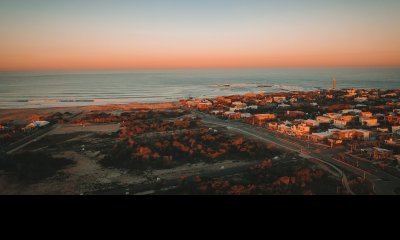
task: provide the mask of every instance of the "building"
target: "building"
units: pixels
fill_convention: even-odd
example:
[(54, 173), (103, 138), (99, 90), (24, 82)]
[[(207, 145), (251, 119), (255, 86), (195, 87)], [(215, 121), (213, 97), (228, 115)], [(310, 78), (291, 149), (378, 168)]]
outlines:
[(207, 101), (208, 102), (202, 102), (197, 105), (198, 109), (201, 110), (205, 110), (210, 109), (213, 105), (212, 103)]
[(339, 118), (348, 122), (346, 123), (350, 123), (354, 118), (354, 116), (350, 115), (346, 115)]
[(302, 117), (306, 114), (302, 111), (287, 111), (285, 115), (285, 116), (290, 117)]
[(333, 125), (338, 128), (342, 129), (346, 128), (346, 127), (348, 123), (349, 122), (345, 119), (340, 118), (338, 119), (334, 119)]
[(291, 130), (291, 126), (288, 125), (290, 124), (284, 123), (280, 124), (278, 126), (278, 131), (282, 133), (287, 133), (285, 134), (290, 133), (292, 132)]
[(283, 104), (279, 104), (278, 107), (279, 108), (288, 108), (292, 106), (287, 104), (281, 103)]
[(378, 119), (376, 118), (360, 117), (360, 122), (363, 126), (374, 127), (379, 126)]
[(377, 130), (378, 132), (387, 133), (389, 132), (389, 128), (377, 128)]
[(284, 96), (275, 96), (274, 98), (273, 96), (273, 101), (277, 103), (282, 103), (286, 101), (286, 97)]
[(327, 117), (333, 120), (336, 119), (340, 118), (342, 115), (343, 114), (333, 113), (327, 113), (322, 116)]
[(227, 104), (231, 104), (232, 102), (232, 100), (228, 98), (226, 98), (222, 96), (221, 97), (217, 97), (216, 100), (216, 101), (221, 102)]
[(254, 124), (258, 124), (260, 125), (264, 123), (269, 120), (275, 119), (276, 117), (276, 115), (274, 114), (255, 114), (254, 116), (253, 114), (252, 120), (253, 126)]
[(328, 94), (324, 96), (326, 97), (324, 98), (328, 99), (332, 99), (335, 97), (331, 94)]
[(333, 133), (328, 131), (327, 132), (313, 133), (312, 133), (311, 137), (312, 141), (317, 142), (319, 142), (327, 139), (333, 135)]
[(28, 129), (35, 128), (39, 128), (44, 127), (50, 124), (50, 122), (46, 121), (36, 121), (34, 122), (29, 124), (24, 128)]
[(373, 149), (373, 159), (376, 160), (382, 160), (390, 158), (393, 156), (393, 151), (381, 148), (375, 147)]
[(348, 96), (353, 96), (357, 95), (357, 90), (355, 89), (346, 89), (346, 92)]
[(310, 127), (305, 124), (301, 124), (299, 125), (293, 125), (291, 128), (292, 132), (296, 135), (302, 136), (310, 133)]
[(184, 103), (188, 106), (186, 107), (198, 107), (196, 106), (200, 103), (193, 101), (186, 101), (186, 103)]
[(362, 113), (362, 111), (358, 109), (344, 109), (346, 110), (342, 110), (341, 113), (344, 114), (354, 114), (358, 115), (358, 114)]
[(210, 112), (211, 114), (215, 115), (219, 115), (223, 114), (224, 111), (222, 110), (214, 110)]
[(344, 140), (353, 140), (355, 138), (356, 132), (355, 130), (341, 130), (336, 132), (335, 131), (334, 135), (337, 139)]
[(400, 139), (394, 139), (392, 138), (388, 140), (385, 140), (385, 144), (389, 145), (393, 147), (400, 147)]
[(239, 102), (241, 101), (238, 101), (234, 102), (231, 104), (237, 108), (243, 108), (247, 107), (247, 104), (245, 103)]
[(337, 84), (336, 78), (333, 78), (332, 81), (332, 89), (335, 90), (336, 90)]
[(400, 116), (388, 115), (390, 116), (385, 116), (384, 119), (386, 121), (391, 125), (400, 125)]
[(256, 98), (257, 96), (257, 94), (255, 93), (250, 93), (243, 95), (248, 98)]
[(371, 131), (361, 129), (357, 129), (355, 130), (356, 134), (356, 137), (363, 140), (370, 140), (371, 135)]
[(354, 99), (354, 101), (360, 103), (367, 102), (368, 101), (368, 97), (358, 97)]
[(317, 120), (320, 124), (323, 123), (332, 123), (332, 119), (324, 116), (319, 116), (316, 118), (316, 122)]
[(257, 114), (255, 115), (254, 116), (255, 120), (260, 121), (262, 121), (274, 119), (276, 118), (276, 115), (274, 114)]
[(392, 133), (400, 133), (400, 126), (392, 126)]
[(362, 112), (358, 115), (361, 117), (365, 118), (369, 118), (373, 117), (373, 114), (370, 112)]
[(360, 109), (364, 108), (367, 108), (367, 105), (363, 104), (358, 104), (354, 107), (357, 108), (362, 108)]
[(305, 124), (310, 127), (319, 127), (319, 122), (315, 120), (309, 119), (307, 120), (305, 120), (304, 123)]
[(270, 122), (272, 123), (268, 123), (268, 128), (273, 130), (277, 130), (278, 128), (278, 123), (274, 122)]
[(263, 104), (273, 103), (273, 98), (271, 97), (265, 97), (262, 101)]
[(241, 113), (240, 113), (229, 111), (226, 112), (225, 111), (223, 115), (228, 118), (231, 119), (240, 119), (241, 117)]
[(234, 112), (247, 110), (247, 108), (237, 107), (232, 107), (228, 109), (230, 110), (228, 111)]
[(248, 113), (241, 113), (241, 118), (248, 118), (252, 117), (252, 114)]
[(247, 109), (256, 110), (258, 109), (258, 106), (256, 105), (250, 105), (252, 106), (248, 106)]

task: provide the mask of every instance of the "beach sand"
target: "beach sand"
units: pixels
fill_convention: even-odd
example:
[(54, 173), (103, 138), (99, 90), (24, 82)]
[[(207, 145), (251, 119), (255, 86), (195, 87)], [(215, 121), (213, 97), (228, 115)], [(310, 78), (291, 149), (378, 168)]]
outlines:
[(115, 104), (93, 106), (83, 106), (63, 107), (41, 108), (14, 109), (0, 109), (0, 122), (5, 122), (12, 121), (23, 124), (32, 122), (33, 121), (37, 121), (41, 118), (44, 118), (58, 112), (64, 113), (69, 112), (73, 114), (89, 112), (94, 111), (105, 111), (109, 112), (114, 111), (128, 111), (138, 109), (173, 109), (178, 107), (178, 103), (173, 102), (169, 103), (158, 103), (154, 104), (146, 103)]

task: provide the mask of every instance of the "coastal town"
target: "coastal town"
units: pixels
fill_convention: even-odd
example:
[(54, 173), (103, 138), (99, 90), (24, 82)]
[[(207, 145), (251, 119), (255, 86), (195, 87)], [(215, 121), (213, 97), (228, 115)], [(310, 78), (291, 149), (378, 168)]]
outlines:
[(2, 154), (0, 161), (0, 170), (3, 174), (0, 189), (3, 193), (44, 194), (239, 194), (400, 194), (400, 90), (336, 89), (335, 79), (331, 89), (304, 92), (294, 91), (270, 93), (257, 93), (201, 99), (185, 99), (175, 103), (113, 105), (48, 109), (41, 112), (25, 110), (23, 115), (20, 111), (3, 111), (0, 121), (0, 147)]
[(233, 121), (245, 123), (274, 134), (285, 136), (294, 141), (306, 143), (308, 147), (313, 146), (338, 150), (336, 159), (371, 173), (378, 169), (385, 171), (400, 178), (399, 166), (400, 162), (400, 90), (377, 90), (347, 89), (335, 90), (336, 84), (334, 79), (332, 89), (307, 92), (287, 92), (268, 94), (263, 93), (255, 94), (248, 94), (241, 96), (218, 97), (213, 99), (182, 100), (180, 104), (192, 109), (215, 116), (226, 121)]

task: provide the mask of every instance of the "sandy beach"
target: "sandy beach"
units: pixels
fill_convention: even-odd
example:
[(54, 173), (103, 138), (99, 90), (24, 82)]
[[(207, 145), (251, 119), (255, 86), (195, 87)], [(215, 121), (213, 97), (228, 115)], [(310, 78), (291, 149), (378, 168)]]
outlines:
[(116, 111), (128, 111), (138, 109), (173, 109), (178, 107), (177, 103), (172, 102), (170, 103), (141, 103), (119, 104), (115, 104), (92, 106), (83, 106), (61, 107), (39, 108), (13, 109), (0, 109), (0, 122), (7, 122), (12, 121), (23, 124), (38, 120), (44, 117), (49, 116), (58, 112), (64, 113), (69, 112), (73, 114), (81, 113), (85, 113), (93, 111), (105, 111), (109, 112)]

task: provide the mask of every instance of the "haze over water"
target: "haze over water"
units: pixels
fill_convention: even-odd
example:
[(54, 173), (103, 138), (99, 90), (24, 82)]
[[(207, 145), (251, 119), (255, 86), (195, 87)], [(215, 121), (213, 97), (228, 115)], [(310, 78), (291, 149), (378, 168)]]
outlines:
[(141, 102), (147, 103), (168, 102), (174, 101), (184, 98), (217, 97), (215, 96), (263, 92), (302, 91), (330, 88), (332, 76), (338, 79), (338, 88), (344, 88), (389, 89), (400, 88), (400, 69), (347, 69), (293, 69), (279, 68), (273, 69), (177, 70), (149, 70), (117, 72), (70, 72), (0, 73), (0, 108), (31, 108), (69, 106), (100, 105), (99, 104)]

